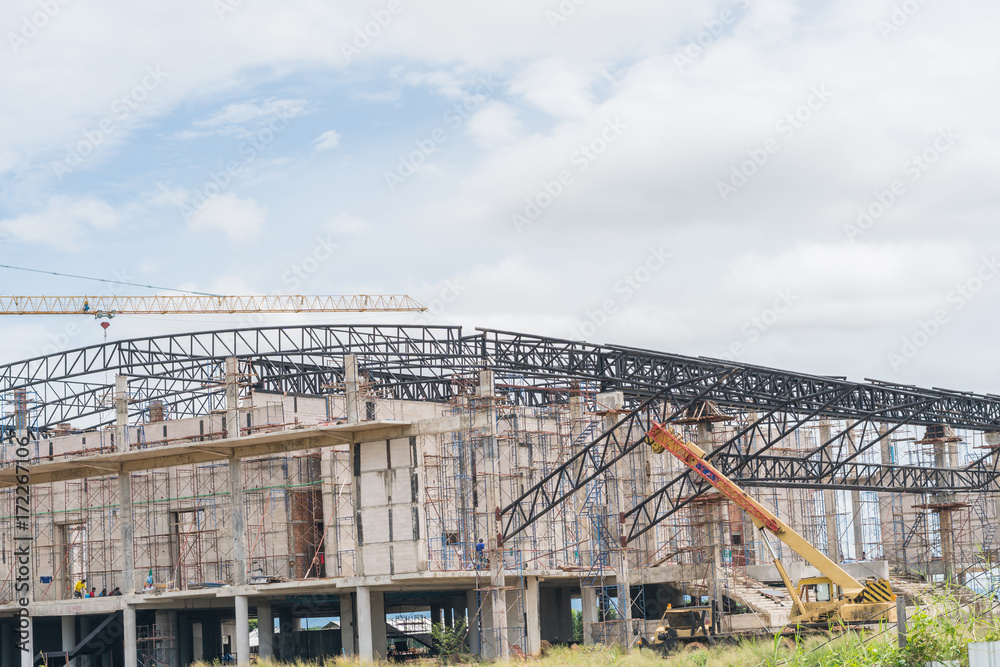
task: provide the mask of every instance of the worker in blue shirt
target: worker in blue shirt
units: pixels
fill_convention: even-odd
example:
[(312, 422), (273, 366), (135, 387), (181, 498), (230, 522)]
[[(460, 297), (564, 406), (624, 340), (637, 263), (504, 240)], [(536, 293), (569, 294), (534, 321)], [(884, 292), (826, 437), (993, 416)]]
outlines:
[(482, 538), (480, 538), (475, 546), (476, 556), (476, 568), (480, 569), (481, 566), (485, 565), (485, 545)]

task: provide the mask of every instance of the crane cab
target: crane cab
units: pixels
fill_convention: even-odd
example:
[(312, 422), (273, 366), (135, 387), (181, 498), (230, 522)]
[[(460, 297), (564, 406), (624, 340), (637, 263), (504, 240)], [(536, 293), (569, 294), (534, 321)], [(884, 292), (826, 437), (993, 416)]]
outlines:
[(872, 579), (867, 581), (859, 599), (853, 600), (845, 597), (840, 587), (827, 577), (805, 577), (798, 582), (797, 593), (806, 611), (806, 617), (816, 621), (837, 621), (849, 624), (866, 624), (896, 621), (895, 597), (888, 582), (883, 579)]

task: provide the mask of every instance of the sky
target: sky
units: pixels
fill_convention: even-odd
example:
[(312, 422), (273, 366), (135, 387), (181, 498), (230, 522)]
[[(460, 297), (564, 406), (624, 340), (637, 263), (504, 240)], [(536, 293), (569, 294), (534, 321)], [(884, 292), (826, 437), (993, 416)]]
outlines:
[[(759, 0), (645, 2), (582, 0), (282, 2), (248, 0), (152, 1), (8, 0), (0, 5), (0, 264), (216, 294), (407, 293), (430, 308), (426, 314), (269, 316), (267, 323), (427, 323), (496, 328), (732, 360), (812, 373), (1000, 394), (998, 215), (998, 5), (980, 0), (847, 0), (825, 3)], [(106, 334), (93, 319), (82, 317), (6, 317), (0, 325), (0, 363), (100, 342)], [(0, 269), (0, 295), (147, 294), (156, 290)], [(249, 325), (237, 317), (117, 317), (107, 331), (109, 339)]]

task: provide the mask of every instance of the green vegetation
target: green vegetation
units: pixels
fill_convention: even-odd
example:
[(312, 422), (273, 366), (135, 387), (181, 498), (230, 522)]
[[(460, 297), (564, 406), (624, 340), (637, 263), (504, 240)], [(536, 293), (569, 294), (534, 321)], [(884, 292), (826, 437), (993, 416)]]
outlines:
[[(983, 600), (977, 609), (960, 603), (952, 596), (940, 596), (923, 602), (909, 617), (908, 643), (905, 648), (898, 648), (895, 626), (864, 632), (849, 630), (794, 639), (780, 636), (769, 639), (746, 639), (709, 648), (697, 643), (680, 648), (667, 656), (645, 649), (626, 652), (615, 647), (558, 646), (547, 650), (541, 658), (529, 661), (539, 667), (553, 667), (565, 665), (607, 665), (615, 667), (919, 667), (930, 661), (958, 660), (963, 667), (968, 665), (966, 646), (971, 641), (1000, 641), (1000, 616), (988, 613), (989, 600)], [(435, 626), (432, 635), (442, 655), (451, 656), (455, 662), (466, 628), (451, 630)], [(352, 667), (362, 665), (355, 659), (339, 658), (322, 663), (322, 667)], [(320, 667), (315, 663), (280, 663), (264, 661), (257, 664), (261, 667)], [(498, 667), (513, 667), (525, 664), (516, 659), (505, 663), (492, 663)], [(574, 611), (574, 631), (578, 619)], [(471, 656), (460, 656), (463, 662)]]
[(464, 620), (456, 624), (454, 628), (437, 623), (432, 624), (431, 635), (435, 650), (445, 660), (450, 660), (456, 662), (464, 646), (466, 635), (466, 624)]

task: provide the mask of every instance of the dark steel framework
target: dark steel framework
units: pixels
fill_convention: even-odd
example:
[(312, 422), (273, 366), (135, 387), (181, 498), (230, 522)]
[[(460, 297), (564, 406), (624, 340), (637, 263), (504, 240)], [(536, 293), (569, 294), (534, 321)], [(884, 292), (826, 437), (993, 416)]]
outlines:
[[(867, 381), (863, 383), (718, 360), (487, 329), (466, 335), (460, 327), (395, 325), (330, 325), (251, 328), (169, 335), (110, 342), (0, 366), (0, 390), (9, 401), (19, 389), (28, 393), (33, 427), (43, 430), (65, 421), (94, 426), (112, 422), (114, 374), (128, 375), (132, 414), (137, 417), (151, 400), (164, 401), (174, 417), (196, 416), (224, 406), (222, 378), (225, 358), (235, 356), (252, 371), (255, 390), (319, 396), (344, 377), (344, 355), (354, 354), (372, 386), (405, 400), (444, 401), (451, 397), (457, 385), (485, 367), (495, 371), (500, 388), (513, 401), (534, 406), (563, 401), (582, 390), (623, 392), (631, 411), (612, 432), (606, 432), (505, 509), (504, 537), (511, 536), (639, 445), (651, 419), (670, 421), (701, 401), (711, 401), (744, 424), (734, 437), (709, 455), (721, 469), (744, 484), (911, 492), (993, 490), (997, 476), (996, 459), (989, 450), (965, 469), (944, 469), (863, 462), (859, 457), (898, 427), (944, 425), (959, 429), (1000, 432), (1000, 397)], [(629, 539), (634, 539), (704, 491), (704, 487), (687, 475), (680, 475), (629, 512)], [(840, 421), (847, 426), (803, 457), (774, 456), (768, 450), (803, 424), (821, 417)], [(862, 451), (845, 446), (849, 433), (857, 429), (874, 433), (879, 424), (890, 428), (866, 439)], [(2, 417), (9, 426), (14, 416), (9, 412)]]

